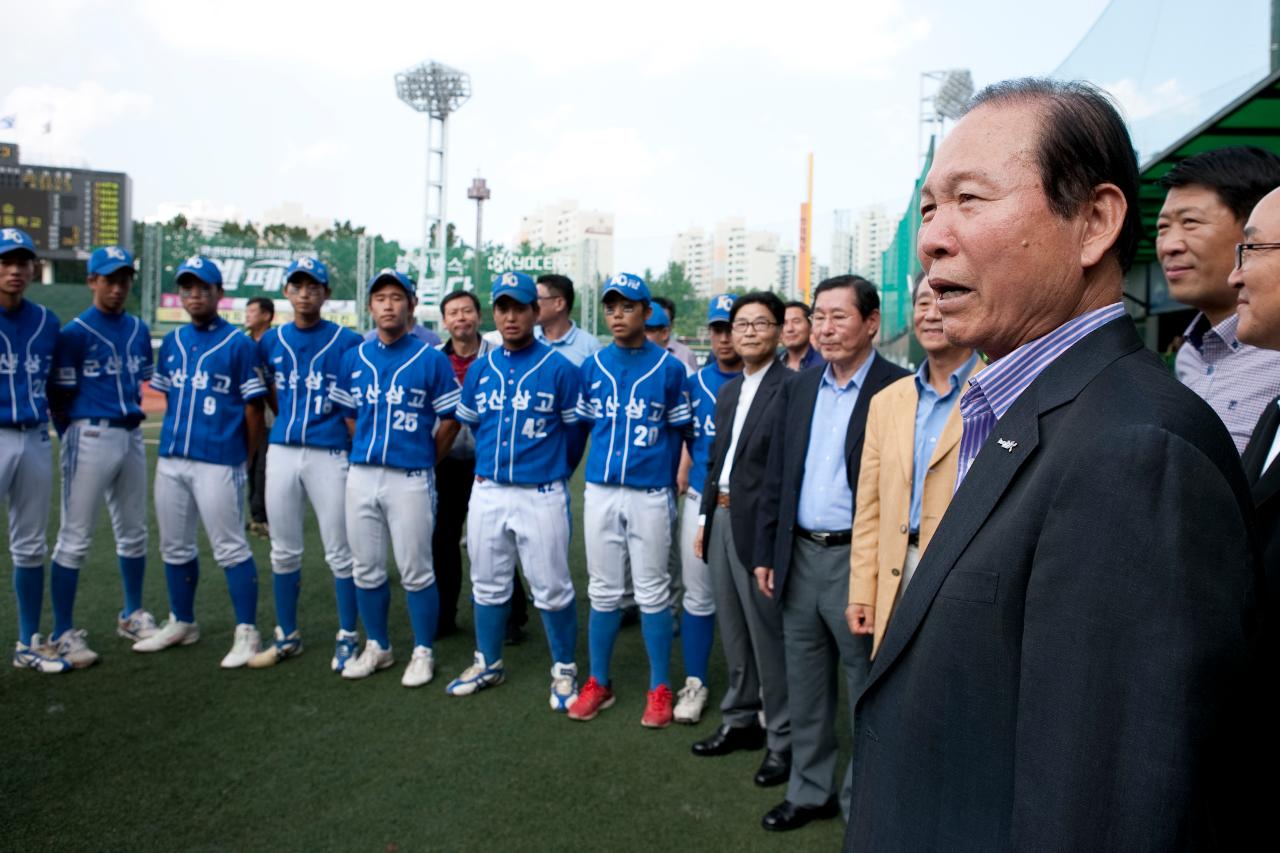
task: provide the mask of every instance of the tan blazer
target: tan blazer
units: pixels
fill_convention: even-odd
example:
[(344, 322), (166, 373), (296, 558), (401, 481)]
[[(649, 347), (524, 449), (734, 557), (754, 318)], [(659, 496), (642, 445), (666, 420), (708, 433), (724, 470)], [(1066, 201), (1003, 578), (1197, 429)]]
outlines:
[[(915, 418), (919, 399), (914, 375), (896, 381), (872, 398), (868, 415), (858, 484), (850, 562), (849, 603), (874, 606), (873, 659), (884, 634), (895, 601), (907, 553), (914, 446)], [(958, 399), (954, 404), (932, 455), (923, 490), (919, 545), (923, 554), (951, 499), (956, 480), (962, 426)], [(983, 366), (979, 359), (970, 374), (977, 373)], [(961, 378), (961, 394), (968, 378)]]

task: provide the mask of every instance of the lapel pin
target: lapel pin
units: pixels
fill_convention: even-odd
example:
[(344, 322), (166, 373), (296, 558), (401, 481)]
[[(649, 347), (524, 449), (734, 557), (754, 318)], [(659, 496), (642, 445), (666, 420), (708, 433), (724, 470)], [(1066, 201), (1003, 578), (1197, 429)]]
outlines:
[(1000, 438), (997, 442), (999, 446), (1011, 454), (1017, 445), (1017, 441)]

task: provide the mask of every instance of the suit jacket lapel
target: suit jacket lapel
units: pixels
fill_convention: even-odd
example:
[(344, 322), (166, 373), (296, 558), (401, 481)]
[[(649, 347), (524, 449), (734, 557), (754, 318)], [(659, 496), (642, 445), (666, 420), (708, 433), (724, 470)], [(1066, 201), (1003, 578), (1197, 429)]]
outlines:
[[(786, 443), (792, 454), (793, 464), (797, 466), (802, 475), (809, 442), (813, 415), (823, 370), (813, 370), (800, 373), (795, 380), (795, 389), (790, 401), (789, 426), (788, 435), (793, 438)], [(794, 440), (797, 436), (801, 440)]]
[[(734, 466), (745, 450), (747, 442), (743, 440), (744, 436), (750, 435), (768, 407), (783, 377), (784, 366), (775, 362), (769, 368), (763, 378), (746, 416), (735, 452)], [(737, 405), (737, 397), (735, 394), (734, 404), (735, 410)], [(741, 383), (737, 389), (741, 390)]]
[[(713, 444), (711, 460), (711, 473), (718, 475), (723, 469), (724, 458), (727, 454), (728, 445), (731, 439), (732, 420), (730, 416), (728, 429), (718, 430)], [(740, 393), (741, 385), (740, 377), (736, 377), (725, 384), (720, 390), (717, 396), (717, 409), (724, 405), (724, 410), (731, 414), (735, 411)], [(703, 488), (704, 484), (698, 484), (698, 488)]]
[[(914, 471), (915, 419), (919, 400), (919, 395), (913, 378), (910, 387), (902, 393), (901, 398), (892, 400), (891, 413), (893, 436), (881, 436), (882, 446), (886, 447), (893, 445), (897, 451), (902, 476), (907, 484), (913, 483)], [(882, 457), (881, 466), (885, 465)]]
[[(860, 448), (864, 434), (867, 414), (871, 399), (886, 383), (887, 361), (877, 354), (860, 389), (850, 419), (845, 441), (846, 467), (852, 465), (854, 452)], [(856, 489), (856, 481), (850, 486)]]
[[(962, 435), (962, 420), (960, 414), (959, 399), (952, 402), (952, 408), (935, 448), (930, 461), (931, 468), (935, 465), (959, 442)], [(981, 361), (977, 361), (968, 375), (962, 378), (958, 390), (958, 396), (962, 396), (968, 386), (968, 379), (982, 367)]]
[(1275, 401), (1271, 401), (1250, 442), (1243, 460), (1255, 506), (1259, 506), (1280, 492), (1280, 465), (1274, 462), (1266, 471), (1262, 468), (1280, 425), (1280, 409)]

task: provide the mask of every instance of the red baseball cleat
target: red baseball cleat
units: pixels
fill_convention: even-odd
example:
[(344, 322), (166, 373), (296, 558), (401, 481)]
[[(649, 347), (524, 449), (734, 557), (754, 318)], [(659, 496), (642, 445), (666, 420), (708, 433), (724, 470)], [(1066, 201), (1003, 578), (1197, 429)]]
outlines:
[(641, 722), (643, 726), (653, 728), (665, 728), (673, 722), (673, 695), (668, 685), (661, 684), (656, 688), (648, 692), (646, 706)]
[[(594, 676), (589, 678), (579, 691), (578, 698), (569, 706), (568, 715), (569, 719), (584, 721), (591, 720), (602, 710), (609, 708), (614, 704), (615, 698), (611, 690), (601, 685)], [(670, 702), (668, 698), (668, 718), (670, 718)]]

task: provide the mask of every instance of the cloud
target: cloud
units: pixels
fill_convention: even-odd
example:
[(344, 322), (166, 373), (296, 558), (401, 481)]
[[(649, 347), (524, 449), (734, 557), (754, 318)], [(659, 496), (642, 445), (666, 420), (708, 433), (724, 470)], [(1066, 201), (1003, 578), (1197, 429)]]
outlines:
[(1177, 78), (1171, 78), (1156, 84), (1145, 91), (1131, 78), (1125, 78), (1116, 82), (1103, 84), (1103, 88), (1113, 96), (1130, 122), (1138, 122), (1164, 113), (1192, 114), (1197, 111), (1198, 102), (1196, 98), (1183, 92)]
[(15, 117), (14, 127), (4, 132), (6, 137), (22, 146), (43, 152), (55, 162), (82, 163), (86, 161), (87, 141), (90, 135), (119, 122), (139, 119), (149, 115), (154, 99), (148, 94), (129, 90), (109, 91), (97, 82), (83, 82), (74, 88), (47, 86), (21, 86), (9, 91), (0, 107), (0, 115)]
[[(651, 150), (636, 128), (615, 127), (589, 130), (562, 130), (555, 134), (547, 148), (532, 151), (528, 146), (509, 159), (505, 169), (512, 177), (517, 189), (532, 192), (577, 192), (603, 185), (616, 190), (636, 186), (656, 174), (669, 155)], [(566, 187), (566, 176), (572, 176), (574, 186)]]

